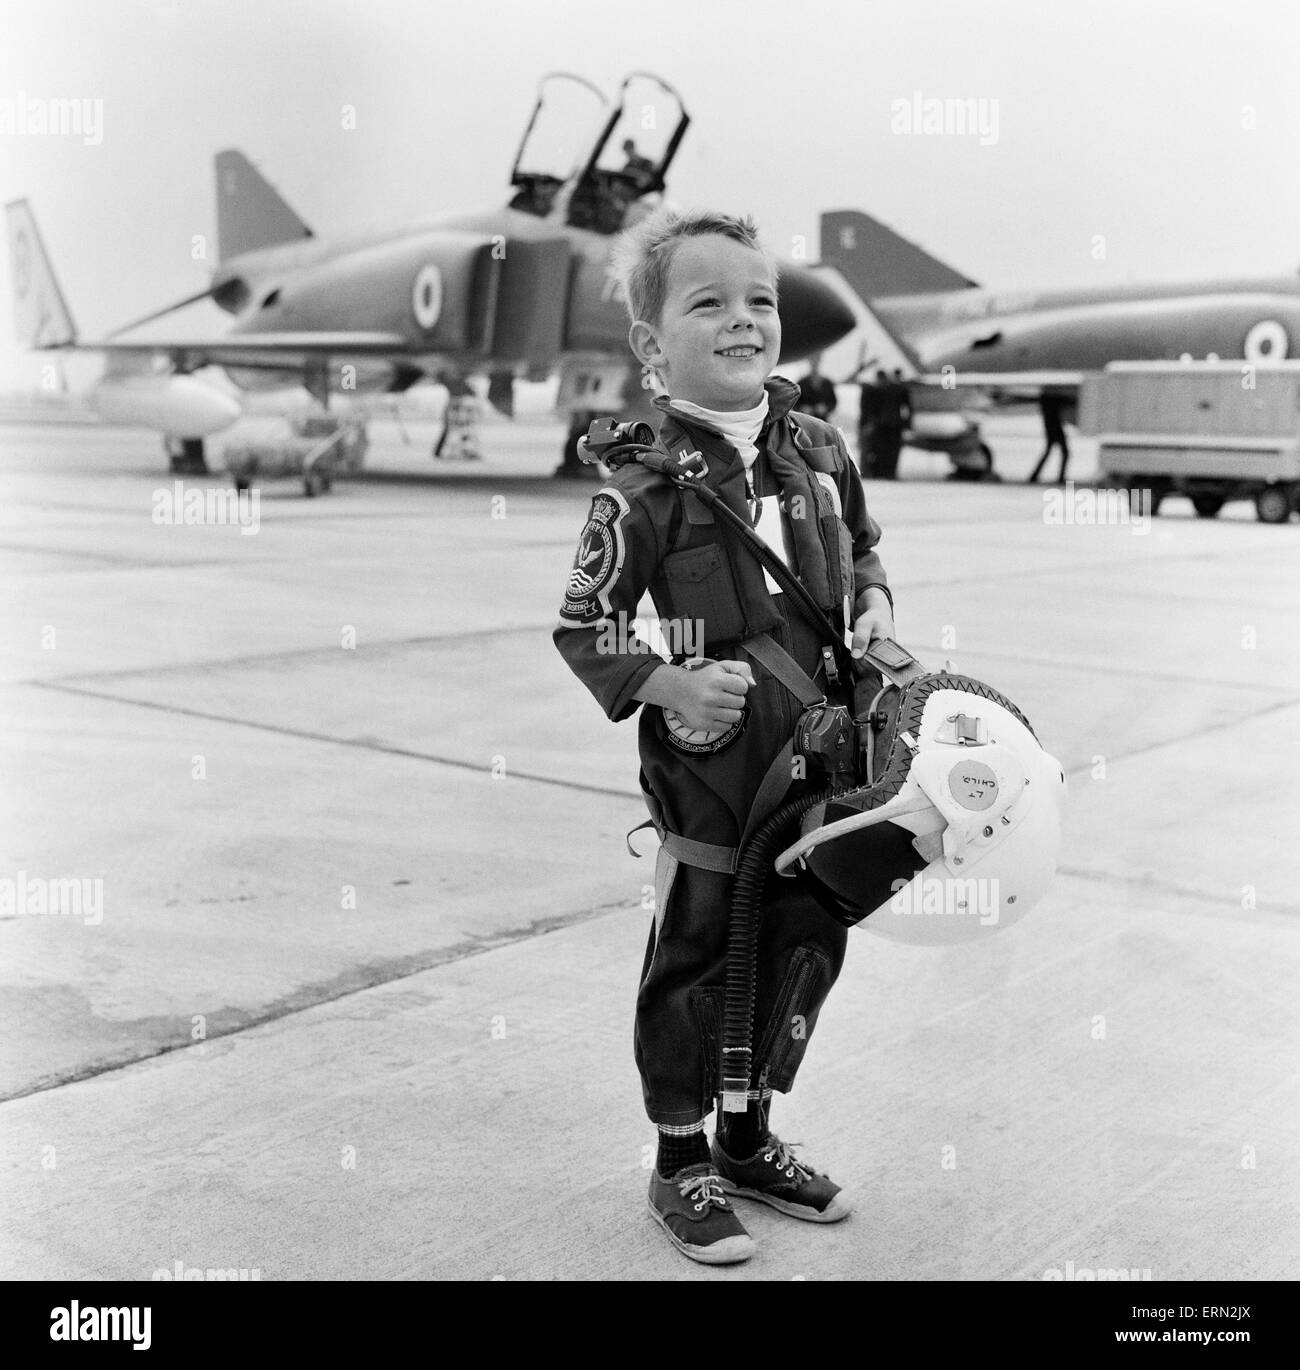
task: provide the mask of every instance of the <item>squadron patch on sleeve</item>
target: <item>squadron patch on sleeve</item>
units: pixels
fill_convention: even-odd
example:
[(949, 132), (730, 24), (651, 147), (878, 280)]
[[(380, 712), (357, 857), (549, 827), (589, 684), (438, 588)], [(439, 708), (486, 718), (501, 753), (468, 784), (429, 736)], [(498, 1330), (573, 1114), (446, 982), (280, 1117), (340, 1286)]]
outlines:
[(560, 616), (562, 622), (580, 626), (591, 625), (611, 614), (609, 591), (621, 572), (626, 550), (620, 521), (629, 511), (629, 505), (620, 492), (606, 487), (595, 496), (587, 523), (584, 527), (567, 585)]

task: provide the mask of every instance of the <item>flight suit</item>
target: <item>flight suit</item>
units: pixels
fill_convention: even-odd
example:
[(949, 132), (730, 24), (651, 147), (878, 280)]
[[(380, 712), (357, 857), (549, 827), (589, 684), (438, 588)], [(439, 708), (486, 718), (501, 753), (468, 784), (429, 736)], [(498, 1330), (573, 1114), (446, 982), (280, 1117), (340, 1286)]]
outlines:
[[(758, 823), (784, 801), (826, 786), (818, 774), (792, 780), (791, 740), (802, 705), (783, 681), (741, 645), (761, 638), (774, 643), (823, 689), (821, 638), (784, 594), (772, 595), (761, 568), (698, 498), (635, 462), (619, 469), (593, 499), (554, 636), (557, 648), (613, 721), (622, 721), (641, 707), (634, 694), (664, 661), (631, 628), (642, 595), (649, 590), (669, 644), (691, 642), (697, 655), (748, 662), (755, 678), (738, 731), (720, 750), (685, 750), (672, 740), (663, 709), (647, 705), (639, 721), (641, 788), (662, 842), (656, 863), (656, 900), (637, 1000), (635, 1050), (648, 1117), (661, 1127), (695, 1124), (711, 1110), (717, 1085), (729, 912), (736, 852)], [(789, 417), (799, 387), (779, 376), (766, 382), (770, 414), (760, 434), (753, 476), (756, 495), (779, 495), (786, 560), (838, 628), (864, 611), (867, 587), (889, 588), (875, 548), (881, 532), (867, 512), (860, 483), (837, 429), (807, 416)], [(759, 933), (752, 1089), (789, 1090), (827, 994), (841, 968), (848, 934), (812, 900), (800, 880), (772, 877), (767, 881)], [(669, 451), (700, 451), (709, 465), (705, 480), (733, 510), (750, 520), (743, 463), (728, 441), (662, 397), (659, 443)]]

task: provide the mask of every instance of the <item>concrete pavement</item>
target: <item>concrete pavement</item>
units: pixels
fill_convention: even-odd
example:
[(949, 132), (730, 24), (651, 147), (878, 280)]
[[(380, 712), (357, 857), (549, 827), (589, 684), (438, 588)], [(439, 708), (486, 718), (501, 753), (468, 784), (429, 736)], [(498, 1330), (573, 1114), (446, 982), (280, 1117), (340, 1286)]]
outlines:
[[(1191, 1278), (1294, 1278), (1300, 1271), (1295, 887), (1288, 858), (1298, 796), (1300, 528), (1258, 526), (1244, 504), (1210, 524), (1173, 499), (1148, 529), (1044, 521), (1050, 491), (921, 482), (868, 487), (909, 648), (994, 683), (1022, 706), (1071, 779), (1061, 879), (1026, 923), (971, 949), (911, 950), (857, 932), (794, 1095), (777, 1103), (776, 1126), (859, 1197), (854, 1218), (825, 1230), (747, 1207), (760, 1256), (734, 1271), (696, 1268), (671, 1250), (643, 1210), (650, 1142), (630, 1053), (632, 999), (650, 914), (642, 905), (653, 862), (628, 859), (622, 834), (644, 816), (636, 794), (634, 728), (609, 726), (549, 645), (550, 627), (585, 505), (584, 492), (546, 482), (559, 434), (538, 422), (490, 430), (490, 467), (413, 479), (428, 457), (376, 423), (374, 462), (392, 475), (307, 502), (290, 483), (265, 490), (259, 531), (152, 523), (153, 493), (167, 485), (153, 438), (111, 430), (16, 425), (0, 430), (4, 818), (0, 875), (102, 880), (103, 915), (0, 918), (4, 1188), (0, 1275), (134, 1278), (174, 1265), (258, 1269), (262, 1278), (1038, 1278), (1067, 1264)], [(1007, 475), (1025, 474), (1038, 453), (1036, 425), (1013, 419), (990, 431)], [(907, 453), (902, 474), (917, 477), (937, 460)]]

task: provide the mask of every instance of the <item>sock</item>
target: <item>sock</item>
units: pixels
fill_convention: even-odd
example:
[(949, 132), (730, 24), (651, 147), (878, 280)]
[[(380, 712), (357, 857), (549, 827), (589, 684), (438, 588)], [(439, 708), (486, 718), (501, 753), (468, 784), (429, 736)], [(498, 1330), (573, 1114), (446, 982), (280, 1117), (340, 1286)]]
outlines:
[(763, 1100), (749, 1100), (745, 1113), (720, 1112), (717, 1136), (720, 1145), (727, 1155), (737, 1160), (745, 1160), (756, 1154), (767, 1138), (769, 1132), (768, 1115), (770, 1111), (771, 1091), (764, 1091)]
[(679, 1130), (659, 1129), (656, 1168), (661, 1177), (668, 1179), (687, 1166), (712, 1160), (704, 1131), (704, 1123), (702, 1119), (693, 1130), (684, 1133)]

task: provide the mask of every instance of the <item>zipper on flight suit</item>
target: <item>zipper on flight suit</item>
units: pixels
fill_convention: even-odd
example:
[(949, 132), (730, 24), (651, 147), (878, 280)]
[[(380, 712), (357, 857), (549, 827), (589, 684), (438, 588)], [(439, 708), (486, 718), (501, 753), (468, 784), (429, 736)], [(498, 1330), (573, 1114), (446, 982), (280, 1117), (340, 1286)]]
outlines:
[(759, 1087), (764, 1088), (769, 1075), (780, 1080), (795, 1040), (791, 1033), (792, 1017), (805, 1009), (815, 980), (820, 974), (819, 962), (823, 960), (821, 954), (811, 948), (800, 946), (795, 949), (756, 1058), (763, 1063)]

